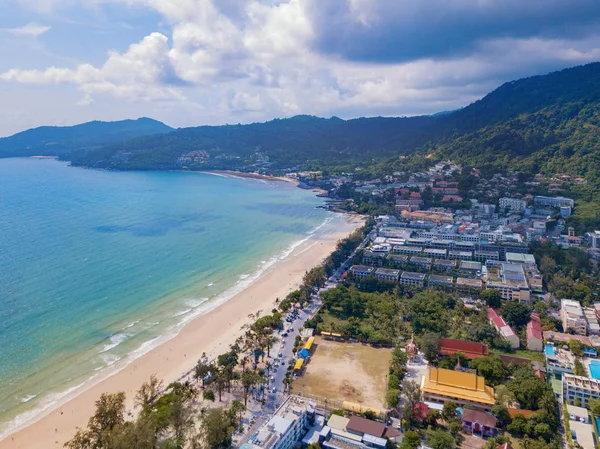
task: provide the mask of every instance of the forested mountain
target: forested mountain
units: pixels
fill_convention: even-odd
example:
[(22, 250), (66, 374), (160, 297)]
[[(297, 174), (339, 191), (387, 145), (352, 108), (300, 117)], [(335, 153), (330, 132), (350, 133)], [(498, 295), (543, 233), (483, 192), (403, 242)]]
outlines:
[(88, 151), (116, 142), (128, 140), (138, 137), (151, 134), (165, 133), (174, 130), (165, 124), (149, 118), (142, 118), (135, 120), (126, 120), (114, 122), (105, 122), (95, 121), (73, 126), (63, 127), (45, 126), (27, 130), (5, 138), (0, 138), (0, 157), (9, 157), (39, 155), (58, 156), (70, 156), (77, 157)]
[(586, 175), (595, 180), (600, 179), (600, 160), (598, 128), (600, 124), (600, 63), (593, 63), (541, 76), (536, 76), (506, 83), (480, 100), (464, 108), (447, 114), (407, 118), (362, 118), (351, 120), (331, 119), (303, 116), (246, 125), (204, 126), (177, 130), (167, 134), (147, 136), (106, 146), (74, 161), (74, 165), (121, 169), (171, 169), (180, 166), (176, 160), (185, 153), (196, 150), (204, 150), (211, 156), (202, 160), (203, 168), (241, 168), (265, 159), (271, 169), (300, 165), (311, 161), (312, 165), (333, 166), (342, 163), (392, 159), (401, 154), (421, 152), (434, 159), (451, 157), (467, 164), (518, 168)]

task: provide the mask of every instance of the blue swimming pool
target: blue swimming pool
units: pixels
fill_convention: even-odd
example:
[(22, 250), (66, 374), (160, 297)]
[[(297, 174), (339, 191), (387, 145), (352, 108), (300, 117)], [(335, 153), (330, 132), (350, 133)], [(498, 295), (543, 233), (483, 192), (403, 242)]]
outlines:
[(592, 360), (589, 365), (589, 367), (590, 375), (595, 379), (600, 379), (600, 361), (596, 360)]
[(555, 347), (552, 345), (545, 345), (545, 352), (547, 356), (551, 356), (555, 354)]

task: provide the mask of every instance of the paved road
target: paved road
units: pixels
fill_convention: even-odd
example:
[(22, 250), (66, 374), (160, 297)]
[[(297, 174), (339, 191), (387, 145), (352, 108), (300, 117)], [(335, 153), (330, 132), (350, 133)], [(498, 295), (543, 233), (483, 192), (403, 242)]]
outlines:
[[(318, 294), (313, 297), (313, 301), (303, 310), (299, 310), (298, 318), (291, 323), (284, 320), (284, 330), (275, 334), (280, 340), (279, 343), (275, 344), (271, 351), (269, 362), (273, 365), (278, 362), (278, 368), (274, 367), (269, 375), (268, 391), (263, 415), (258, 418), (255, 423), (240, 442), (238, 447), (242, 445), (250, 439), (264, 423), (266, 423), (276, 410), (284, 401), (288, 394), (284, 387), (284, 380), (288, 365), (294, 358), (293, 347), (296, 336), (299, 335), (298, 329), (302, 327), (307, 319), (313, 314), (315, 310), (321, 306), (321, 300)], [(362, 250), (375, 235), (376, 231), (374, 229), (353, 252), (349, 257), (328, 280), (324, 287), (320, 291), (335, 288), (341, 276), (350, 266), (351, 261), (358, 252)], [(282, 335), (287, 332), (287, 337)]]

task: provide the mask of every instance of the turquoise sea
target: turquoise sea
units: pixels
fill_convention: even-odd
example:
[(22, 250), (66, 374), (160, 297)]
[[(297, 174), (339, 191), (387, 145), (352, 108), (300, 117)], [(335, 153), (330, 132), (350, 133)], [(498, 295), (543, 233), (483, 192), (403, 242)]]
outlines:
[(310, 235), (331, 230), (341, 218), (317, 207), (323, 200), (290, 184), (198, 173), (152, 172), (110, 172), (71, 168), (61, 161), (28, 159), (1, 159), (0, 164), (0, 438), (62, 399), (68, 391), (101, 375), (120, 359), (138, 357), (178, 331), (182, 324), (243, 288), (267, 268), (286, 256), (293, 247)]

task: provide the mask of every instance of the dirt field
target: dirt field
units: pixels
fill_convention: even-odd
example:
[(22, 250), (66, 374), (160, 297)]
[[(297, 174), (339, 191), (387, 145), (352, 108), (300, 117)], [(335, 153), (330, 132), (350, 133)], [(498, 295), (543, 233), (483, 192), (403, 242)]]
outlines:
[(317, 337), (315, 350), (302, 376), (298, 377), (292, 384), (292, 392), (306, 395), (313, 395), (330, 399), (355, 402), (366, 406), (383, 409), (385, 405), (386, 382), (392, 349), (376, 348), (366, 345), (351, 343), (345, 343), (330, 341)]

